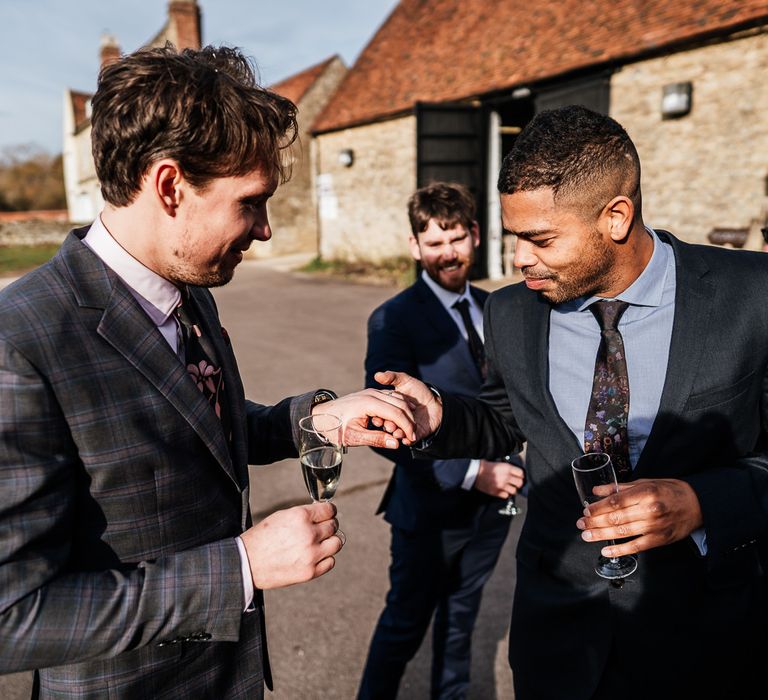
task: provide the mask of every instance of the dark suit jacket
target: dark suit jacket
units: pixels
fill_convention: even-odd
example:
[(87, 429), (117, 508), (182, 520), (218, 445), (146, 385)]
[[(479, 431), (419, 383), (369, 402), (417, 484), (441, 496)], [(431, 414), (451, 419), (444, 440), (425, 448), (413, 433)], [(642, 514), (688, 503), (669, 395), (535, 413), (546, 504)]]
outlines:
[(0, 673), (40, 667), (42, 697), (58, 692), (80, 697), (253, 697), (263, 678), (261, 611), (244, 615), (240, 559), (234, 539), (249, 522), (247, 463), (266, 463), (295, 454), (293, 427), (296, 414), (308, 411), (309, 395), (268, 407), (246, 403), (234, 355), (218, 320), (212, 296), (204, 288), (191, 291), (222, 363), (234, 435), (230, 451), (219, 421), (163, 337), (121, 281), (80, 241), (84, 229), (71, 234), (53, 260), (0, 293), (0, 534)]
[[(419, 278), (413, 285), (386, 302), (373, 312), (368, 323), (368, 345), (365, 363), (366, 386), (379, 386), (373, 379), (375, 372), (387, 369), (406, 372), (423, 380), (464, 396), (476, 396), (482, 386), (482, 379), (470, 353), (468, 344), (445, 308), (423, 280)], [(379, 450), (381, 454), (397, 464), (378, 511), (385, 511), (385, 520), (398, 527), (409, 530), (422, 530), (449, 526), (458, 527), (469, 524), (479, 506), (488, 502), (489, 497), (475, 490), (464, 490), (461, 486), (470, 462), (469, 458), (442, 460), (414, 460), (406, 447), (397, 451)], [(489, 293), (471, 286), (471, 294), (482, 308)]]
[(478, 401), (445, 395), (443, 423), (427, 454), (445, 456), (467, 451), (486, 456), (500, 454), (527, 439), (528, 509), (517, 552), (518, 574), (509, 652), (519, 698), (590, 698), (606, 667), (625, 661), (626, 697), (739, 697), (739, 684), (759, 669), (758, 680), (765, 686), (761, 572), (756, 543), (768, 535), (768, 455), (759, 446), (768, 429), (768, 255), (685, 244), (662, 232), (661, 237), (673, 245), (677, 275), (676, 305), (668, 368), (659, 411), (632, 478), (680, 478), (693, 486), (701, 504), (709, 554), (702, 558), (690, 538), (640, 554), (638, 571), (618, 590), (595, 576), (593, 566), (601, 545), (584, 543), (575, 525), (581, 511), (569, 464), (583, 450), (557, 411), (548, 387), (548, 341), (550, 304), (521, 284), (494, 292), (485, 308), (485, 330), (490, 375)]

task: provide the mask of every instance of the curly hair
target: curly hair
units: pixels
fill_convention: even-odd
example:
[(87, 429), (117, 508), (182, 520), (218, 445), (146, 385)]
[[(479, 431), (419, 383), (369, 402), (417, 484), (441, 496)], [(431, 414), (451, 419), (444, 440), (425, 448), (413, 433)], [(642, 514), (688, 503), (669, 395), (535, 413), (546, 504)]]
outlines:
[(408, 203), (408, 211), (411, 228), (414, 236), (426, 230), (430, 220), (434, 219), (443, 230), (447, 230), (462, 224), (468, 231), (475, 219), (476, 205), (474, 198), (467, 188), (461, 184), (444, 182), (434, 182), (417, 190), (410, 196)]
[(618, 195), (625, 195), (633, 201), (636, 218), (641, 213), (640, 163), (636, 148), (624, 128), (613, 119), (580, 106), (569, 106), (541, 112), (522, 131), (511, 150), (504, 159), (498, 180), (498, 190), (502, 195), (548, 187), (553, 189), (555, 201), (574, 205), (588, 213), (596, 215), (609, 200)]
[(296, 108), (292, 102), (258, 85), (253, 67), (236, 48), (207, 46), (199, 50), (186, 49), (180, 52), (168, 43), (164, 48), (139, 50), (102, 69), (92, 104), (92, 148), (96, 171), (105, 201), (116, 206), (125, 206), (131, 203), (140, 189), (142, 179), (155, 161), (165, 158), (175, 159), (190, 184), (202, 189), (214, 178), (244, 175), (256, 169), (283, 182), (290, 176), (289, 167), (283, 162), (282, 153), (297, 137)]

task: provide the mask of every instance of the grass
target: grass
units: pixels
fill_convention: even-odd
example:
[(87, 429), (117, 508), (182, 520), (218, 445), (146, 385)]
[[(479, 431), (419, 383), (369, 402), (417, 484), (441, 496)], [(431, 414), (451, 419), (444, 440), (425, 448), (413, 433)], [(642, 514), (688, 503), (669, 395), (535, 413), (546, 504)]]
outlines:
[(337, 259), (331, 260), (325, 260), (317, 256), (299, 270), (306, 273), (330, 276), (355, 281), (379, 284), (394, 284), (400, 287), (406, 287), (415, 281), (415, 263), (410, 257), (401, 257), (386, 259), (376, 263), (364, 261), (350, 261)]
[(13, 276), (31, 270), (48, 261), (58, 250), (60, 246), (55, 244), (45, 244), (47, 245), (27, 246), (18, 245), (10, 246), (0, 246), (0, 276)]

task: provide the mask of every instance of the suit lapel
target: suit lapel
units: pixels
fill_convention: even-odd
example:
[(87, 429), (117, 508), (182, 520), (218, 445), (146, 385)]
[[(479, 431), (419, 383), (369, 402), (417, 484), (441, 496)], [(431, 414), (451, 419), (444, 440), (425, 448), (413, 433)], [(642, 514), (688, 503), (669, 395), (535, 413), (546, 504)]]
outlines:
[(154, 325), (119, 278), (101, 262), (95, 254), (72, 236), (62, 249), (62, 260), (80, 306), (104, 309), (96, 331), (160, 392), (185, 419), (200, 437), (229, 476), (239, 486), (225, 437), (219, 419), (187, 373), (183, 365)]
[(578, 444), (577, 439), (560, 415), (549, 387), (549, 338), (551, 305), (537, 293), (530, 293), (526, 295), (527, 302), (524, 307), (523, 320), (524, 351), (522, 356), (533, 363), (528, 374), (532, 396), (539, 396), (542, 416), (552, 430), (556, 430), (558, 438), (565, 444)]
[(420, 276), (416, 283), (416, 290), (419, 300), (424, 306), (421, 317), (435, 329), (435, 337), (444, 338), (450, 343), (452, 347), (456, 348), (469, 372), (481, 382), (480, 373), (472, 357), (468, 344), (464, 339), (457, 325), (451, 317), (449, 312)]
[(243, 488), (248, 485), (246, 420), (244, 413), (244, 405), (241, 399), (242, 391), (236, 362), (231, 345), (208, 294), (201, 290), (190, 288), (193, 297), (200, 312), (200, 320), (213, 345), (224, 374), (225, 390), (224, 396), (229, 410), (232, 433), (232, 460)]
[(671, 244), (675, 255), (676, 285), (674, 318), (666, 377), (659, 407), (650, 435), (636, 465), (635, 474), (640, 477), (647, 464), (654, 465), (673, 422), (672, 417), (681, 415), (692, 389), (704, 349), (708, 344), (708, 335), (715, 331), (710, 324), (702, 323), (702, 319), (706, 318), (715, 296), (715, 287), (707, 277), (709, 267), (691, 246), (681, 243), (665, 231), (657, 231), (661, 239)]

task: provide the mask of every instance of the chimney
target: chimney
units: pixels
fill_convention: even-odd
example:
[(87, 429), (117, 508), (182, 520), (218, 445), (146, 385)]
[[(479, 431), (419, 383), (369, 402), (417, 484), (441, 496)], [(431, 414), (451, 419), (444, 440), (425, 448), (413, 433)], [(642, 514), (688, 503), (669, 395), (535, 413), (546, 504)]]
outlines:
[(195, 0), (170, 0), (168, 7), (168, 38), (180, 51), (186, 48), (201, 49), (201, 16), (200, 9)]
[(101, 37), (100, 46), (100, 68), (104, 68), (106, 66), (116, 62), (120, 57), (120, 48), (114, 35), (104, 33)]

